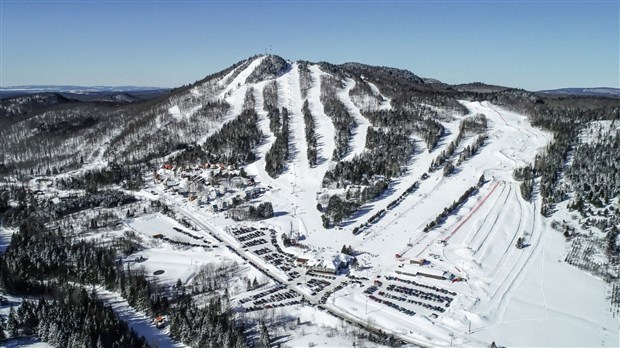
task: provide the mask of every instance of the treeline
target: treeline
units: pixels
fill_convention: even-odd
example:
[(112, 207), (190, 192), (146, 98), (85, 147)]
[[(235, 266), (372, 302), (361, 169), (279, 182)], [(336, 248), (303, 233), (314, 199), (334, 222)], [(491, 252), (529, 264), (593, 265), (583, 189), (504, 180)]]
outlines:
[(276, 138), (272, 145), (272, 146), (265, 156), (265, 168), (268, 174), (272, 177), (276, 177), (284, 171), (285, 165), (289, 157), (289, 136), (290, 132), (289, 127), (289, 117), (287, 108), (282, 108), (282, 112), (277, 113), (281, 115), (282, 125), (280, 129), (272, 130)]
[(116, 240), (109, 243), (104, 249), (97, 241), (75, 240), (71, 236), (67, 236), (61, 231), (49, 231), (33, 217), (34, 223), (25, 220), (21, 222), (17, 233), (13, 234), (10, 244), (0, 262), (0, 278), (6, 290), (12, 293), (27, 294), (36, 294), (41, 291), (41, 285), (48, 281), (57, 280), (87, 284), (99, 284), (112, 287), (119, 278), (119, 270), (116, 263), (116, 252), (113, 244), (118, 244), (117, 248), (132, 251), (138, 248), (129, 241)]
[(300, 80), (300, 90), (302, 98), (306, 99), (314, 81), (313, 80), (311, 72), (309, 68), (309, 62), (305, 61), (298, 61), (298, 65)]
[(384, 127), (397, 128), (403, 130), (409, 130), (422, 138), (425, 142), (430, 152), (434, 150), (438, 143), (445, 133), (443, 125), (432, 118), (436, 113), (429, 108), (424, 106), (416, 106), (415, 110), (398, 110), (400, 109), (370, 111), (363, 114), (376, 127)]
[(594, 207), (601, 208), (610, 204), (611, 200), (620, 196), (620, 130), (605, 137), (603, 136), (591, 143), (586, 143), (578, 145), (573, 152), (572, 157), (572, 163), (566, 173), (576, 194), (575, 202), (582, 202), (576, 207), (583, 207), (583, 203), (588, 203), (593, 205)]
[(388, 178), (400, 176), (402, 171), (401, 167), (405, 165), (413, 153), (414, 149), (414, 144), (409, 135), (407, 130), (395, 128), (386, 130), (369, 127), (366, 138), (366, 145), (367, 151), (355, 157), (349, 161), (341, 161), (332, 169), (326, 172), (323, 182), (323, 187), (333, 186), (342, 187), (347, 184), (367, 184), (373, 180), (373, 176), (378, 175), (384, 176)]
[[(112, 190), (107, 190), (95, 192), (85, 195), (69, 197), (63, 199), (58, 202), (48, 198), (41, 198), (29, 193), (22, 187), (16, 187), (0, 193), (0, 216), (5, 226), (17, 226), (26, 219), (36, 219), (39, 221), (49, 222), (86, 209), (102, 207), (107, 208), (117, 207), (136, 202), (136, 198), (132, 195), (123, 192)], [(14, 200), (13, 204), (9, 204), (9, 200)]]
[(443, 224), (450, 214), (454, 213), (473, 195), (478, 191), (478, 189), (484, 185), (485, 181), (484, 175), (482, 175), (479, 180), (476, 186), (473, 186), (469, 188), (455, 201), (448, 207), (444, 208), (444, 209), (435, 219), (430, 222), (424, 227), (423, 232), (427, 232)]
[(15, 312), (12, 307), (8, 317), (7, 329), (9, 337), (36, 336), (41, 340), (55, 347), (90, 347), (97, 348), (108, 347), (129, 348), (148, 347), (144, 337), (139, 337), (126, 323), (119, 320), (111, 308), (98, 299), (95, 293), (87, 293), (86, 289), (60, 283), (54, 283), (47, 286), (50, 291), (45, 297), (36, 301), (24, 300)]
[(322, 218), (323, 227), (327, 228), (334, 224), (338, 224), (358, 209), (359, 204), (353, 201), (344, 200), (339, 195), (334, 195), (330, 197), (324, 214), (320, 217)]
[(309, 109), (308, 100), (305, 100), (303, 105), (302, 110), (305, 126), (305, 135), (307, 146), (307, 155), (308, 161), (311, 167), (317, 166), (318, 160), (318, 145), (316, 131), (316, 127), (314, 118)]
[(223, 163), (240, 165), (251, 163), (257, 159), (253, 150), (260, 142), (263, 136), (257, 124), (258, 116), (256, 112), (252, 109), (247, 109), (242, 111), (238, 117), (227, 123), (216, 133), (208, 138), (202, 146), (199, 145), (189, 148), (173, 158), (172, 162), (178, 165), (182, 165), (193, 164), (197, 162)]
[(238, 327), (238, 324), (234, 321), (232, 313), (222, 305), (222, 300), (219, 296), (210, 301), (209, 305), (202, 307), (196, 305), (189, 296), (186, 295), (181, 297), (169, 317), (170, 321), (170, 336), (174, 339), (182, 342), (192, 347), (222, 347), (239, 348), (246, 347), (246, 339), (242, 332)]
[(273, 79), (273, 81), (266, 83), (263, 88), (263, 109), (268, 112), (273, 109), (277, 110), (278, 102), (278, 88), (277, 81)]
[(488, 124), (487, 122), (486, 115), (480, 113), (476, 114), (476, 115), (463, 119), (459, 126), (459, 133), (465, 136), (482, 133), (486, 132)]
[(136, 190), (141, 189), (144, 184), (143, 173), (149, 169), (148, 166), (140, 164), (136, 165), (120, 165), (116, 163), (112, 163), (105, 168), (87, 171), (82, 174), (66, 177), (60, 177), (55, 180), (57, 188), (64, 190), (71, 190), (82, 189), (88, 192), (95, 192), (101, 188), (110, 185), (119, 184), (123, 187), (130, 190)]
[[(0, 257), (0, 280), (4, 289), (13, 294), (40, 296), (49, 296), (60, 293), (57, 304), (62, 307), (58, 311), (72, 311), (79, 313), (61, 290), (60, 284), (79, 284), (100, 285), (110, 290), (120, 293), (133, 308), (145, 311), (150, 315), (168, 313), (173, 317), (183, 317), (184, 305), (191, 305), (191, 298), (184, 298), (185, 289), (174, 289), (149, 281), (142, 268), (131, 268), (128, 263), (124, 270), (119, 253), (127, 255), (136, 251), (139, 246), (130, 241), (114, 240), (105, 243), (95, 240), (77, 240), (71, 236), (67, 236), (60, 230), (46, 230), (38, 217), (31, 215), (27, 209), (19, 224), (19, 229), (13, 236), (5, 254)], [(226, 327), (222, 326), (223, 321), (232, 323), (232, 313), (218, 310), (218, 315), (200, 318), (201, 333), (198, 337), (209, 335), (213, 341), (217, 335), (243, 337), (242, 331), (232, 326)], [(66, 316), (60, 318), (52, 316), (46, 318), (49, 323), (49, 334), (37, 331), (31, 333), (43, 339), (51, 337), (52, 343), (61, 334), (71, 334), (75, 328), (65, 322)], [(94, 346), (88, 343), (83, 344), (92, 332), (86, 331), (91, 326), (83, 325), (74, 330), (84, 330), (77, 333), (82, 339), (77, 346)], [(218, 346), (236, 347), (245, 342), (241, 338), (238, 343), (224, 343)], [(183, 326), (182, 322), (172, 322), (170, 331), (175, 332), (177, 325)], [(203, 347), (183, 336), (184, 343)], [(134, 340), (129, 346), (141, 346), (141, 341)], [(121, 344), (128, 339), (122, 337), (118, 339)], [(116, 336), (108, 334), (108, 339), (114, 340)], [(104, 346), (115, 347), (119, 345), (109, 344)], [(105, 325), (111, 325), (112, 321), (108, 320)], [(91, 320), (96, 322), (101, 316)], [(184, 300), (184, 304), (176, 305)], [(61, 340), (58, 346), (63, 346)]]
[(257, 205), (242, 206), (238, 206), (232, 209), (231, 210), (230, 214), (233, 219), (238, 221), (245, 220), (261, 220), (271, 218), (274, 214), (273, 207), (271, 202), (264, 202)]
[(440, 153), (432, 162), (429, 168), (430, 173), (443, 167), (443, 172), (444, 176), (448, 176), (454, 172), (456, 166), (460, 165), (465, 160), (473, 156), (483, 144), (486, 137), (486, 135), (479, 136), (471, 146), (467, 146), (460, 155), (456, 165), (452, 162), (448, 162), (450, 158), (454, 155), (456, 150), (461, 142), (466, 136), (477, 133), (485, 132), (487, 127), (487, 121), (484, 114), (477, 114), (477, 115), (464, 119), (459, 126), (459, 131), (456, 138), (449, 144), (447, 148)]
[(344, 158), (349, 151), (349, 140), (353, 133), (353, 129), (358, 126), (347, 110), (345, 106), (337, 97), (338, 90), (341, 86), (339, 81), (331, 77), (321, 76), (321, 95), (320, 99), (323, 104), (325, 114), (332, 119), (335, 130), (335, 148), (331, 159), (336, 161)]
[(456, 164), (456, 166), (460, 166), (463, 162), (477, 154), (480, 149), (484, 144), (487, 138), (487, 134), (482, 134), (484, 135), (479, 135), (471, 145), (467, 145), (460, 154)]
[(256, 83), (258, 82), (276, 78), (286, 73), (290, 66), (284, 59), (278, 56), (274, 55), (267, 55), (262, 61), (246, 79), (245, 83)]
[[(616, 98), (584, 97), (540, 97), (524, 90), (507, 90), (500, 93), (473, 95), (477, 100), (485, 99), (514, 111), (527, 115), (534, 126), (541, 127), (553, 133), (553, 142), (545, 148), (543, 152), (537, 156), (533, 163), (526, 168), (515, 171), (515, 178), (526, 172), (534, 178), (540, 178), (540, 193), (543, 199), (541, 213), (546, 216), (550, 216), (555, 210), (555, 205), (569, 197), (568, 192), (575, 190), (575, 195), (580, 195), (576, 188), (572, 188), (572, 183), (561, 179), (568, 168), (567, 161), (572, 149), (578, 144), (580, 130), (590, 122), (601, 120), (620, 120), (620, 106)], [(591, 179), (600, 172), (591, 171)], [(523, 180), (532, 180), (526, 176)]]
[(268, 110), (267, 117), (269, 120), (269, 125), (271, 132), (275, 135), (281, 132), (282, 126), (281, 118), (279, 109), (277, 107), (273, 107)]

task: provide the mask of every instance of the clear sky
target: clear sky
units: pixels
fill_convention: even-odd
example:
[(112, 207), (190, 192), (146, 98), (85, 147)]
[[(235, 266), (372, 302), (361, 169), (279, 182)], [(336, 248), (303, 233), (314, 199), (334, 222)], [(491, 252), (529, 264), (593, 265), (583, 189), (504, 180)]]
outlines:
[(548, 1), (542, 0), (498, 1), (319, 1), (146, 1), (94, 0), (90, 1), (22, 0), (0, 0), (2, 48), (0, 58), (2, 86), (38, 84), (177, 86), (193, 82), (271, 47), (273, 53), (292, 60), (326, 61), (337, 63), (352, 61), (407, 69), (422, 77), (436, 78), (448, 83), (483, 82), (535, 90), (565, 87), (619, 87), (620, 1)]

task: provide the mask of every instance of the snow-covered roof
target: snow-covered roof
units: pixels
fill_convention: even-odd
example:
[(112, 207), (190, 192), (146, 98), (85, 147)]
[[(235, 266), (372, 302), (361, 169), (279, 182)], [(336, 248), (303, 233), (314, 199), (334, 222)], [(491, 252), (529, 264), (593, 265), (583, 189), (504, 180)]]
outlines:
[(305, 258), (309, 260), (306, 264), (308, 267), (321, 268), (333, 270), (337, 270), (342, 263), (348, 264), (354, 258), (348, 255), (340, 253), (318, 252), (314, 252), (309, 254), (304, 255), (299, 258)]
[(444, 277), (445, 271), (440, 269), (420, 266), (418, 266), (414, 264), (409, 264), (411, 265), (407, 265), (403, 266), (403, 271), (413, 274), (423, 273), (429, 275), (440, 277)]

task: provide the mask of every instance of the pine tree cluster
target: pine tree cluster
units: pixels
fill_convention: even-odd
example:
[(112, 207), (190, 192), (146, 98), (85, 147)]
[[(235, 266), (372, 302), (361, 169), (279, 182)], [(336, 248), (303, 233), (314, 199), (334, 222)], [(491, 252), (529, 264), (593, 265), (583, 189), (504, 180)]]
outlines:
[(274, 132), (276, 138), (272, 145), (272, 146), (265, 156), (265, 169), (271, 177), (276, 177), (284, 171), (286, 162), (289, 157), (289, 136), (290, 132), (289, 125), (289, 117), (287, 108), (282, 108), (282, 111), (277, 114), (281, 115), (282, 124), (281, 128)]

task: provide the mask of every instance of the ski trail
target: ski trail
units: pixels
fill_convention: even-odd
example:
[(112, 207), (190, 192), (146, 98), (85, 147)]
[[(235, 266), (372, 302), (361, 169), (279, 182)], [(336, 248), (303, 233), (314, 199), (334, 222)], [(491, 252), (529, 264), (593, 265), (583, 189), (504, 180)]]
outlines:
[(258, 158), (259, 158), (257, 166), (264, 169), (265, 167), (265, 155), (272, 145), (276, 138), (269, 126), (270, 121), (267, 116), (267, 111), (264, 110), (264, 105), (263, 90), (266, 82), (263, 82), (254, 86), (255, 110), (258, 115), (258, 126), (264, 136), (263, 142), (255, 149)]
[(246, 93), (249, 86), (244, 83), (247, 78), (256, 68), (262, 61), (265, 57), (261, 57), (256, 59), (232, 81), (226, 89), (221, 93), (219, 97), (225, 99), (230, 106), (229, 110), (226, 117), (230, 118), (238, 116), (242, 111)]
[[(480, 241), (478, 247), (475, 249), (474, 254), (478, 254), (481, 250), (484, 251), (484, 247), (486, 246), (486, 242), (493, 233), (497, 231), (496, 227), (497, 223), (500, 218), (504, 219), (505, 213), (504, 208), (506, 205), (512, 191), (512, 187), (508, 187), (508, 190), (502, 203), (497, 206), (497, 214), (494, 220), (487, 233), (484, 233), (482, 241)], [(484, 253), (482, 252), (482, 255), (479, 260), (483, 260)], [(474, 248), (472, 245), (472, 251)]]
[[(328, 164), (330, 161), (335, 147), (335, 129), (331, 119), (325, 114), (323, 105), (320, 100), (321, 90), (321, 76), (326, 74), (321, 71), (318, 65), (310, 65), (309, 69), (311, 73), (313, 83), (308, 92), (308, 96), (309, 108), (315, 121), (315, 131), (318, 137), (319, 153), (318, 165), (314, 168), (321, 167), (322, 164)], [(327, 168), (319, 168), (324, 173)]]
[(151, 346), (156, 347), (168, 348), (177, 347), (186, 347), (184, 344), (173, 341), (169, 336), (159, 329), (155, 327), (147, 316), (131, 307), (125, 299), (121, 297), (118, 293), (109, 291), (101, 287), (97, 287), (97, 296), (105, 305), (110, 307), (118, 317), (118, 318), (124, 322), (139, 335), (144, 337)]
[(337, 93), (337, 96), (344, 105), (357, 124), (357, 126), (353, 131), (353, 136), (351, 141), (350, 139), (350, 150), (347, 156), (342, 160), (350, 160), (357, 155), (361, 154), (365, 148), (367, 131), (370, 124), (366, 118), (362, 116), (360, 112), (351, 99), (349, 92), (356, 86), (356, 82), (350, 78), (346, 80), (345, 87)]
[(377, 86), (371, 82), (365, 80), (365, 81), (371, 89), (375, 96), (379, 97), (383, 100), (379, 103), (378, 108), (380, 110), (390, 110), (392, 109), (391, 102), (391, 98), (388, 98), (382, 94), (381, 93)]
[(305, 123), (303, 119), (302, 107), (303, 103), (301, 93), (299, 69), (298, 64), (294, 63), (291, 70), (288, 75), (288, 86), (289, 90), (288, 97), (289, 123), (290, 141), (289, 145), (291, 157), (293, 173), (297, 179), (302, 180), (298, 175), (302, 175), (310, 171), (310, 166), (307, 157), (307, 142), (305, 138)]
[[(499, 269), (501, 264), (503, 264), (505, 258), (512, 252), (511, 248), (513, 248), (515, 244), (515, 240), (517, 239), (521, 232), (524, 227), (522, 227), (522, 219), (524, 212), (522, 203), (518, 196), (516, 189), (513, 190), (513, 194), (518, 203), (519, 209), (519, 222), (514, 234), (513, 234), (511, 239), (509, 243), (507, 243), (501, 258), (499, 262), (496, 263), (494, 267), (489, 273), (493, 278)], [(485, 259), (485, 255), (483, 252), (481, 259)], [(485, 251), (489, 250), (488, 245), (485, 247)]]
[(234, 78), (220, 95), (220, 98), (224, 98), (229, 93), (233, 92), (233, 89), (239, 89), (238, 85), (244, 85), (247, 78), (262, 62), (265, 58), (265, 55), (256, 59), (245, 69)]
[(489, 197), (495, 190), (499, 184), (499, 182), (496, 182), (489, 192), (483, 197), (469, 213), (454, 229), (451, 233), (451, 234), (444, 238), (444, 242), (446, 242), (459, 230), (461, 226), (467, 222), (471, 217)]

